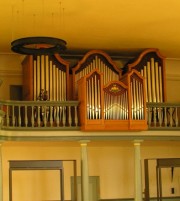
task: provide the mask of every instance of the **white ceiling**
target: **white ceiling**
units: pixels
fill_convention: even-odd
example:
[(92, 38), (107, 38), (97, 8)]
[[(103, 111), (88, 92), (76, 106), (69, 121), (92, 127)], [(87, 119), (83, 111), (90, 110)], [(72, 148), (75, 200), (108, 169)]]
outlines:
[(11, 49), (11, 41), (19, 38), (33, 36), (50, 36), (60, 38), (67, 41), (67, 51), (70, 52), (73, 50), (79, 51), (93, 49), (99, 49), (120, 54), (126, 54), (133, 55), (145, 48), (158, 48), (164, 56), (174, 58), (180, 58), (180, 0), (93, 0), (0, 0), (0, 53), (12, 53)]

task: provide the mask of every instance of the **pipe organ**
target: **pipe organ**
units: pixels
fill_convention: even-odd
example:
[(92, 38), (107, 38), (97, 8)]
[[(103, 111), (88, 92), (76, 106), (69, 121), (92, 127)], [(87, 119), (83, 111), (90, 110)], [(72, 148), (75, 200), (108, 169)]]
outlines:
[[(83, 58), (79, 61), (78, 61), (76, 66), (69, 68), (69, 63), (63, 59), (58, 55), (39, 55), (27, 56), (23, 62), (24, 88), (24, 100), (40, 100), (63, 101), (72, 100), (79, 100), (79, 107), (78, 107), (81, 130), (86, 131), (97, 131), (109, 130), (113, 131), (128, 130), (147, 130), (146, 103), (149, 102), (163, 102), (166, 100), (165, 87), (164, 57), (162, 57), (157, 49), (148, 49), (143, 52), (140, 55), (134, 62), (130, 63), (123, 68), (119, 68), (114, 62), (109, 55), (100, 50), (92, 50), (85, 54)], [(52, 113), (51, 124), (53, 124), (54, 119), (60, 118), (58, 107), (53, 109)], [(68, 111), (73, 113), (74, 112), (64, 107), (64, 111)]]
[[(68, 62), (64, 60), (58, 55), (35, 55), (33, 56), (29, 56), (24, 60), (23, 64), (23, 68), (24, 74), (28, 74), (24, 77), (24, 86), (27, 86), (24, 90), (24, 99), (29, 100), (40, 100), (61, 101), (65, 101), (69, 99), (69, 66)], [(31, 81), (32, 85), (28, 85)], [(31, 65), (28, 64), (30, 63)], [(28, 96), (27, 94), (28, 91)]]
[[(112, 75), (107, 68), (108, 64), (103, 64), (99, 69), (99, 65), (90, 72), (80, 78), (77, 83), (78, 92), (77, 96), (80, 103), (79, 110), (81, 115), (80, 117), (82, 130), (88, 131), (91, 130), (143, 130), (147, 129), (146, 111), (145, 107), (146, 103), (145, 91), (144, 86), (144, 79), (137, 70), (133, 69), (132, 71), (127, 73), (123, 76), (111, 76)], [(89, 59), (86, 55), (83, 59), (76, 68), (75, 68), (78, 74), (82, 74), (81, 71), (84, 71), (84, 65)], [(116, 68), (111, 71), (115, 72), (117, 68), (115, 65), (110, 65)], [(91, 53), (96, 55), (98, 51), (96, 52)], [(75, 72), (72, 76), (76, 76)], [(108, 60), (102, 59), (103, 61)], [(75, 78), (73, 80), (77, 81)], [(107, 55), (103, 55), (104, 57)], [(87, 62), (87, 66), (89, 65)]]
[(112, 80), (119, 80), (120, 77), (122, 73), (121, 69), (118, 68), (107, 54), (105, 52), (98, 50), (91, 50), (93, 51), (89, 51), (78, 64), (75, 68), (72, 69), (73, 77), (73, 87), (74, 85), (73, 94), (73, 98), (76, 99), (77, 99), (77, 91), (78, 91), (77, 87), (78, 80), (90, 73), (92, 70), (97, 69), (102, 73), (104, 74), (103, 78), (103, 84), (106, 84)]
[(141, 53), (139, 57), (132, 63), (128, 64), (126, 68), (126, 71), (130, 72), (133, 68), (140, 72), (143, 77), (144, 75), (145, 80), (146, 98), (147, 102), (164, 102), (166, 101), (165, 84), (165, 78), (164, 59), (165, 59), (160, 53), (158, 49), (155, 49), (151, 48), (153, 49), (148, 49)]
[(106, 120), (110, 119), (119, 120), (126, 120), (129, 118), (128, 109), (128, 93), (127, 86), (121, 82), (117, 81), (113, 81), (104, 86), (104, 119)]

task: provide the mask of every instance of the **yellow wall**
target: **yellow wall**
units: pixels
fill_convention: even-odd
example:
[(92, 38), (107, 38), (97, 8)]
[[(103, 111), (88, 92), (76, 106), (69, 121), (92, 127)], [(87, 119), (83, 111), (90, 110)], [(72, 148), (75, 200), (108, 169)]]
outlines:
[(9, 100), (10, 98), (10, 85), (22, 85), (22, 73), (21, 60), (22, 60), (21, 56), (14, 54), (10, 55), (0, 55), (0, 78), (3, 82), (1, 86), (0, 87), (0, 100)]
[[(133, 142), (120, 141), (118, 142), (91, 142), (88, 144), (89, 174), (91, 176), (100, 176), (100, 198), (104, 199), (117, 198), (130, 198), (134, 197), (134, 151)], [(78, 175), (80, 175), (80, 147), (79, 142), (43, 142), (39, 143), (35, 142), (7, 142), (3, 144), (2, 152), (3, 160), (3, 174), (4, 196), (4, 201), (8, 201), (8, 160), (54, 160), (73, 159), (77, 160)], [(59, 199), (59, 173), (56, 171), (21, 171), (13, 173), (13, 201), (30, 200), (54, 200)], [(176, 157), (180, 158), (180, 142), (143, 142), (141, 147), (142, 165), (142, 173), (144, 169), (143, 162), (144, 158), (158, 158), (169, 157), (173, 158)], [(65, 199), (68, 200), (71, 198), (70, 183), (70, 176), (73, 175), (71, 163), (65, 163)], [(171, 186), (170, 173), (170, 169), (166, 169), (163, 173), (163, 191), (165, 196), (172, 196), (170, 193)], [(150, 166), (150, 188), (151, 196), (156, 196), (155, 164), (153, 162)], [(180, 196), (180, 170), (175, 168), (175, 190), (176, 194), (174, 196)], [(144, 182), (144, 174), (143, 177), (143, 184)]]
[(170, 59), (166, 59), (166, 79), (167, 91), (166, 89), (167, 95), (167, 101), (170, 102), (180, 102), (180, 60)]

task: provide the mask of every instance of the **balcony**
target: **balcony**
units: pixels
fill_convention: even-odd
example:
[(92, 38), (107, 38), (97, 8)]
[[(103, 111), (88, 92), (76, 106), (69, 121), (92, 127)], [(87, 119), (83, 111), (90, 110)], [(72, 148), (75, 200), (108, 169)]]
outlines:
[[(1, 129), (4, 130), (41, 130), (39, 131), (48, 130), (70, 130), (74, 131), (77, 130), (81, 130), (80, 116), (83, 112), (79, 110), (79, 101), (17, 101), (0, 101), (1, 114), (2, 118), (2, 122)], [(147, 122), (148, 130), (180, 130), (180, 103), (147, 103), (146, 107), (147, 115)], [(108, 119), (109, 121), (113, 121), (112, 119)], [(138, 122), (138, 119), (135, 120)], [(96, 121), (96, 119), (93, 120)]]
[(1, 129), (8, 130), (79, 130), (78, 110), (77, 109), (78, 105), (78, 101), (68, 101), (64, 102), (56, 101), (58, 102), (52, 101), (0, 101), (0, 105), (3, 112), (2, 124)]

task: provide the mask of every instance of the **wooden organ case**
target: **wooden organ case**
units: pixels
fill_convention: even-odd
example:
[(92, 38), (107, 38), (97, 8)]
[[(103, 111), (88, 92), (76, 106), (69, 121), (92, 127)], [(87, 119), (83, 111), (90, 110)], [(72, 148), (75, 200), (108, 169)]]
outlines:
[[(125, 131), (130, 130), (134, 131), (145, 130), (147, 129), (147, 114), (146, 102), (163, 102), (166, 100), (165, 85), (165, 79), (164, 58), (157, 49), (147, 49), (141, 53), (139, 57), (134, 62), (130, 63), (123, 68), (119, 68), (111, 58), (111, 57), (101, 50), (92, 50), (85, 54), (83, 58), (78, 62), (76, 66), (72, 68), (72, 75), (70, 75), (69, 63), (63, 59), (58, 55), (41, 55), (27, 56), (23, 62), (23, 70), (24, 100), (29, 100), (33, 101), (40, 100), (58, 101), (79, 100), (79, 107), (78, 107), (81, 131)], [(41, 97), (41, 91), (46, 92), (46, 97)]]
[[(101, 51), (97, 51), (93, 50), (86, 54), (82, 60), (79, 63), (73, 70), (74, 92), (74, 98), (78, 97), (80, 104), (79, 108), (80, 114), (81, 126), (82, 130), (86, 131), (99, 130), (103, 131), (108, 130), (116, 131), (123, 130), (147, 130), (146, 111), (146, 104), (144, 84), (144, 79), (137, 70), (133, 70), (125, 75), (121, 77), (121, 71), (106, 54)], [(78, 90), (77, 94), (76, 87)]]
[[(68, 116), (67, 114), (69, 109), (65, 106), (54, 105), (55, 102), (63, 102), (69, 100), (69, 63), (61, 58), (58, 54), (53, 55), (33, 55), (27, 56), (22, 63), (23, 69), (23, 99), (27, 101), (41, 101), (41, 106), (34, 105), (32, 108), (30, 107), (27, 108), (27, 115), (23, 108), (21, 116), (27, 116), (27, 122), (34, 122), (31, 124), (35, 127), (41, 127), (45, 126), (49, 127), (53, 125), (55, 127), (61, 126), (65, 125), (68, 121)], [(43, 101), (47, 101), (51, 102), (51, 105), (46, 106), (47, 104), (42, 102)], [(26, 122), (22, 122), (23, 126)]]
[[(47, 100), (47, 99), (51, 101), (64, 101), (69, 100), (69, 63), (63, 59), (57, 54), (53, 55), (41, 55), (27, 56), (22, 63), (23, 69), (23, 99), (26, 100)], [(45, 95), (46, 97), (43, 96)]]
[(154, 48), (150, 48), (142, 52), (137, 59), (133, 62), (127, 65), (126, 69), (129, 73), (132, 69), (136, 69), (145, 79), (145, 84), (146, 98), (147, 102), (164, 102), (166, 101), (166, 97), (165, 74), (165, 66), (164, 62), (165, 58), (160, 54), (159, 50)]

